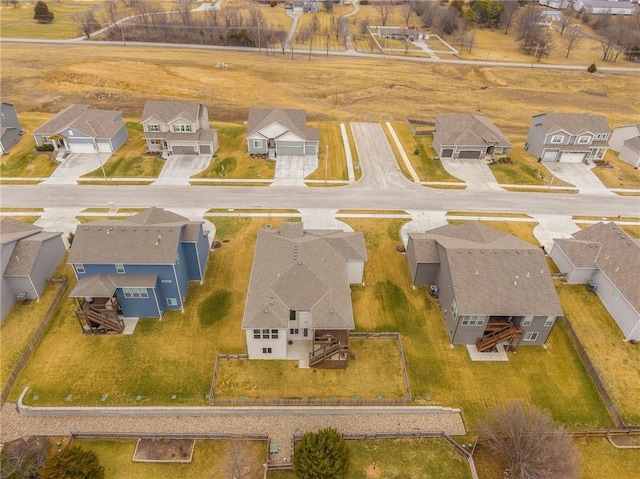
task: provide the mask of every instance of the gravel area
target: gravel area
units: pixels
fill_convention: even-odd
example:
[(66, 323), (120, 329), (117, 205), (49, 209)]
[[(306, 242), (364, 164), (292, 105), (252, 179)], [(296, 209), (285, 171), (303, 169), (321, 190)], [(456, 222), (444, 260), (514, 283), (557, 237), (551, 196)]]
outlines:
[(2, 407), (0, 440), (4, 443), (25, 436), (38, 435), (64, 436), (73, 433), (91, 433), (180, 434), (217, 433), (240, 434), (268, 434), (272, 442), (278, 444), (279, 452), (271, 457), (272, 462), (289, 462), (291, 458), (290, 446), (293, 435), (328, 427), (334, 427), (343, 433), (438, 432), (445, 432), (452, 435), (462, 435), (466, 433), (463, 421), (459, 412), (447, 409), (414, 407), (353, 408), (318, 409), (291, 408), (238, 410), (236, 415), (231, 408), (222, 409), (218, 415), (214, 409), (202, 416), (164, 416), (90, 417), (82, 416), (60, 417), (31, 417), (19, 414), (15, 403), (7, 403)]

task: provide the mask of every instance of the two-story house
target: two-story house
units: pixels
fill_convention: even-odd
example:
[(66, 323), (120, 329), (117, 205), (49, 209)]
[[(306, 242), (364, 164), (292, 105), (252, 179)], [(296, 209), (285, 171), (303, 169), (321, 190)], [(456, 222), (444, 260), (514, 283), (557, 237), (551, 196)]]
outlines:
[(217, 131), (210, 128), (209, 122), (208, 109), (206, 105), (196, 102), (174, 101), (146, 101), (142, 117), (143, 134), (148, 152), (158, 152), (164, 155), (172, 154), (195, 155), (213, 155), (219, 147), (218, 142)]
[(9, 149), (18, 143), (20, 136), (23, 132), (16, 114), (14, 106), (10, 103), (0, 102), (0, 154), (5, 154), (9, 152)]
[(430, 230), (425, 233), (409, 233), (407, 248), (407, 256), (413, 284), (417, 286), (429, 286), (432, 295), (438, 297), (451, 344), (475, 345), (479, 352), (489, 351), (500, 344), (517, 345), (540, 345), (545, 343), (558, 317), (562, 316), (563, 312), (552, 281), (543, 251), (537, 247), (506, 233), (476, 222), (470, 222), (459, 225), (447, 225)]
[(435, 130), (433, 136), (433, 147), (440, 158), (481, 159), (493, 160), (496, 155), (508, 155), (512, 145), (504, 135), (493, 123), (489, 118), (481, 115), (466, 113), (458, 114), (440, 114), (435, 117)]
[(78, 318), (85, 332), (123, 332), (122, 317), (162, 317), (164, 310), (183, 310), (189, 282), (194, 281), (203, 281), (209, 252), (209, 241), (202, 221), (193, 221), (172, 212), (157, 208), (152, 208), (123, 220), (104, 220), (91, 222), (77, 227), (67, 263), (72, 265), (78, 281), (70, 296), (78, 299)]
[(595, 160), (603, 158), (608, 148), (608, 143), (611, 132), (606, 118), (602, 116), (577, 113), (543, 113), (532, 117), (525, 148), (530, 153), (541, 161), (548, 162), (580, 163), (586, 160)]
[(128, 133), (120, 111), (94, 109), (84, 104), (74, 104), (61, 111), (48, 121), (35, 130), (33, 134), (37, 146), (52, 145), (55, 151), (66, 153), (115, 153), (128, 139)]
[(613, 132), (610, 138), (609, 144), (611, 149), (619, 153), (619, 159), (628, 163), (636, 168), (640, 167), (640, 122), (634, 124), (624, 125), (614, 128)]
[(317, 13), (319, 10), (319, 0), (293, 0), (292, 4), (292, 8), (294, 12), (299, 13)]
[(350, 284), (362, 283), (364, 264), (367, 258), (363, 234), (336, 230), (305, 230), (302, 223), (287, 222), (282, 224), (281, 229), (263, 229), (258, 234), (242, 325), (246, 335), (249, 359), (280, 359), (299, 360), (299, 367), (346, 367), (349, 356), (349, 331), (354, 329)]

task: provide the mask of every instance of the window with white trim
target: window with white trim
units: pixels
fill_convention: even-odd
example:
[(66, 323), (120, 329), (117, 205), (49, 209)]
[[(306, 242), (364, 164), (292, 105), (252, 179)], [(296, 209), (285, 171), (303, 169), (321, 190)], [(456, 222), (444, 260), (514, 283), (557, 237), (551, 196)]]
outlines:
[(619, 294), (617, 290), (613, 290), (611, 294), (611, 297), (613, 301), (617, 301), (619, 297)]
[(591, 137), (587, 135), (584, 135), (577, 138), (577, 144), (590, 144), (591, 142)]
[(170, 306), (177, 306), (178, 303), (176, 298), (166, 298), (167, 305)]
[(124, 274), (126, 273), (125, 268), (123, 264), (115, 264), (115, 269), (117, 274)]
[(473, 316), (463, 316), (462, 319), (462, 325), (465, 326), (480, 326), (484, 325), (485, 320), (485, 316), (475, 315)]
[(606, 140), (608, 136), (607, 132), (602, 134), (597, 134), (596, 137), (599, 140)]
[(309, 333), (309, 329), (308, 328), (304, 328), (303, 331), (303, 337), (308, 337)]
[(264, 347), (266, 348), (262, 348), (263, 355), (264, 354), (271, 354), (272, 352), (272, 348), (270, 347)]
[(149, 139), (149, 143), (152, 145), (161, 145), (161, 139)]
[(45, 144), (50, 144), (52, 143), (50, 137), (46, 136), (42, 136), (41, 139), (42, 143)]
[(544, 326), (546, 327), (552, 327), (555, 321), (555, 316), (548, 316), (545, 321)]
[(122, 288), (122, 291), (125, 298), (143, 299), (147, 299), (149, 297), (148, 293), (147, 288)]
[(187, 124), (174, 124), (173, 127), (173, 131), (176, 132), (191, 132), (191, 125)]
[(262, 140), (253, 140), (253, 148), (262, 148)]
[(539, 334), (538, 332), (526, 332), (524, 336), (523, 341), (527, 342), (531, 342), (536, 341)]
[(253, 338), (256, 339), (261, 339), (261, 331), (258, 329), (254, 329), (253, 332)]
[(86, 272), (83, 264), (76, 264), (74, 265), (75, 267), (76, 273), (80, 273), (83, 274)]
[(550, 143), (555, 144), (560, 144), (563, 142), (564, 138), (564, 136), (562, 135), (553, 135), (551, 139)]
[(149, 124), (148, 127), (148, 131), (151, 132), (160, 132), (160, 125), (158, 124)]
[(454, 318), (456, 321), (458, 318), (458, 313), (457, 304), (455, 300), (456, 299), (454, 299), (451, 306), (451, 310)]
[(290, 335), (298, 335), (299, 333), (299, 328), (290, 328), (289, 331)]
[(269, 334), (270, 330), (268, 329), (262, 329), (262, 339), (270, 339), (270, 335)]
[(279, 331), (276, 329), (272, 329), (271, 332), (271, 338), (274, 339), (278, 339), (279, 337)]
[(532, 323), (534, 316), (526, 316), (523, 318), (522, 325), (523, 326), (530, 326)]

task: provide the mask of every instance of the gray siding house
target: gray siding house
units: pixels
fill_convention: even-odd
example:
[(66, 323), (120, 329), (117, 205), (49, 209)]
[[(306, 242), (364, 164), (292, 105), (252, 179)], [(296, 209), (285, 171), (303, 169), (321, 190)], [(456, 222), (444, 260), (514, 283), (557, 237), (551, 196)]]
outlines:
[(319, 151), (319, 140), (320, 136), (318, 128), (306, 128), (306, 111), (297, 109), (255, 109), (250, 109), (247, 127), (247, 142), (249, 154), (267, 155), (271, 159), (275, 159), (279, 156), (285, 155), (292, 156), (309, 156), (317, 159)]
[(18, 119), (13, 105), (8, 103), (2, 102), (0, 105), (0, 154), (7, 154), (10, 148), (18, 143), (20, 136), (23, 132)]
[(43, 293), (48, 280), (55, 271), (66, 251), (60, 232), (44, 232), (43, 228), (15, 220), (9, 217), (2, 217), (0, 223), (1, 264), (2, 269), (1, 290), (1, 312), (0, 321), (4, 318), (18, 298), (23, 299), (38, 299)]
[(184, 310), (184, 303), (190, 281), (203, 281), (209, 252), (209, 240), (202, 221), (192, 221), (175, 213), (158, 208), (152, 208), (122, 220), (100, 220), (78, 226), (67, 262), (72, 265), (78, 281), (70, 296), (77, 299), (78, 305), (77, 316), (85, 333), (122, 332), (123, 328), (122, 317), (162, 317), (165, 310)]
[(160, 152), (164, 154), (213, 155), (219, 147), (217, 134), (216, 130), (210, 128), (209, 122), (208, 109), (206, 105), (195, 102), (173, 101), (146, 101), (142, 117), (143, 134), (148, 152)]
[(346, 367), (349, 354), (349, 331), (354, 329), (350, 284), (362, 283), (364, 264), (367, 258), (363, 234), (336, 230), (305, 230), (302, 223), (285, 222), (280, 230), (266, 229), (259, 231), (257, 239), (242, 325), (247, 341), (249, 359), (281, 359), (298, 360), (300, 367), (324, 367), (329, 368)]
[(615, 151), (619, 152), (619, 159), (637, 168), (640, 167), (640, 123), (627, 125), (616, 127), (614, 129), (609, 142), (610, 148)]
[(461, 114), (452, 114), (436, 115), (435, 120), (435, 131), (433, 135), (433, 147), (440, 158), (484, 159), (493, 160), (496, 155), (508, 155), (512, 145), (497, 127), (485, 116), (467, 113)]
[(122, 117), (122, 112), (116, 111), (92, 109), (86, 104), (74, 104), (60, 112), (32, 133), (38, 146), (49, 144), (53, 145), (54, 150), (63, 153), (112, 153), (118, 150), (128, 139), (128, 133)]
[(582, 284), (589, 283), (620, 328), (626, 340), (640, 341), (640, 243), (631, 237), (614, 223), (599, 223), (575, 233), (569, 239), (556, 239), (550, 255), (562, 273), (566, 275), (567, 282), (571, 284)]
[(578, 113), (546, 113), (533, 116), (525, 146), (526, 150), (541, 161), (548, 162), (580, 163), (586, 160), (594, 160), (603, 158), (608, 148), (608, 142), (611, 132), (605, 117)]
[(410, 233), (407, 246), (407, 257), (413, 284), (417, 286), (430, 286), (434, 295), (438, 297), (451, 343), (473, 345), (481, 352), (490, 350), (500, 343), (534, 345), (540, 345), (545, 343), (557, 318), (563, 314), (542, 250), (513, 236), (476, 222), (471, 222), (460, 225), (447, 225), (422, 233)]
[(595, 15), (633, 15), (635, 11), (636, 5), (632, 2), (627, 2), (619, 0), (575, 0), (572, 7), (578, 12), (587, 13)]
[(319, 10), (318, 4), (320, 0), (293, 0), (292, 4), (292, 8), (294, 12), (299, 13), (317, 13)]

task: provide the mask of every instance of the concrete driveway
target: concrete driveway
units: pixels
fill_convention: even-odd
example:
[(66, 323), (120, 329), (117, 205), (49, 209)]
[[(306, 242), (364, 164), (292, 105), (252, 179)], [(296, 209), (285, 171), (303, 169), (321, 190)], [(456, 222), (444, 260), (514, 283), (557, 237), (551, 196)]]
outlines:
[(460, 179), (466, 183), (468, 190), (503, 191), (503, 187), (500, 187), (486, 162), (482, 160), (474, 159), (453, 159), (441, 158), (441, 162), (448, 173)]
[(535, 237), (545, 249), (548, 255), (554, 243), (553, 239), (562, 238), (569, 238), (574, 233), (580, 230), (579, 226), (574, 222), (571, 216), (565, 215), (535, 214), (531, 216), (538, 222), (533, 231)]
[(189, 185), (189, 181), (190, 177), (206, 169), (211, 161), (212, 157), (210, 154), (200, 155), (186, 155), (174, 154), (165, 159), (165, 164), (158, 178), (152, 185)]
[(277, 157), (276, 166), (274, 177), (274, 182), (269, 186), (306, 186), (304, 182), (304, 177), (317, 169), (318, 165), (318, 159), (312, 156), (290, 156), (285, 155)]
[(101, 167), (110, 157), (111, 153), (93, 153), (89, 154), (70, 154), (64, 159), (61, 154), (56, 159), (61, 162), (54, 172), (45, 180), (41, 183), (46, 184), (77, 185), (77, 179), (86, 174)]
[(549, 172), (551, 176), (555, 175), (558, 178), (577, 187), (579, 194), (598, 194), (613, 195), (615, 194), (603, 185), (596, 175), (592, 172), (590, 167), (581, 163), (542, 163)]

